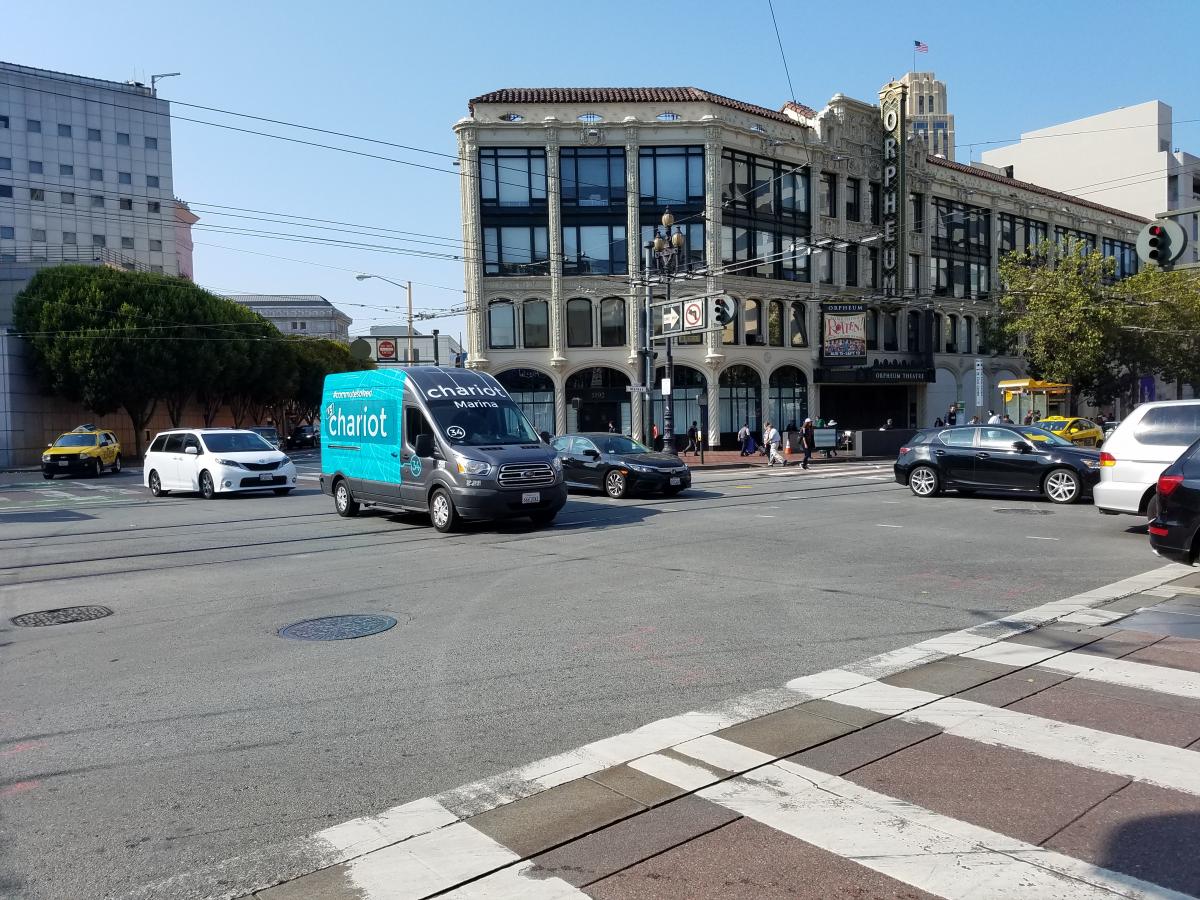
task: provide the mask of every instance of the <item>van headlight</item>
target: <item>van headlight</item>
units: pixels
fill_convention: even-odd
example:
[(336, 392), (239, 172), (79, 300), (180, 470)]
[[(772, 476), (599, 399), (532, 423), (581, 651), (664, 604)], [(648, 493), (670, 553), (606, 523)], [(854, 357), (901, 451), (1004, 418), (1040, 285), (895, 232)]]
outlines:
[(242, 469), (244, 466), (240, 462), (233, 460), (218, 458), (214, 460), (218, 464), (229, 467)]
[(489, 475), (492, 467), (490, 463), (459, 456), (457, 462), (457, 470), (459, 474), (463, 474), (480, 477)]
[(562, 460), (557, 456), (553, 456), (550, 463), (553, 470), (557, 473), (562, 473)]

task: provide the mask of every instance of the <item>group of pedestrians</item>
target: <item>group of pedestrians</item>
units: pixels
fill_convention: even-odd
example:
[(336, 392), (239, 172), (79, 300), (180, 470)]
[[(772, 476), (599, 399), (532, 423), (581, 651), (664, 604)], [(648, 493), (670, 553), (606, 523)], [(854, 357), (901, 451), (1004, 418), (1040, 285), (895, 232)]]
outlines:
[[(803, 469), (808, 469), (812, 454), (815, 449), (815, 427), (812, 418), (806, 418), (798, 430), (794, 422), (789, 422), (785, 429), (789, 436), (790, 445), (797, 443), (802, 455), (800, 464)], [(768, 466), (781, 465), (787, 467), (789, 462), (782, 453), (783, 436), (773, 422), (767, 420), (762, 429), (763, 451), (768, 456)], [(745, 422), (737, 434), (742, 456), (753, 455), (755, 447), (754, 438), (749, 427), (749, 423)]]

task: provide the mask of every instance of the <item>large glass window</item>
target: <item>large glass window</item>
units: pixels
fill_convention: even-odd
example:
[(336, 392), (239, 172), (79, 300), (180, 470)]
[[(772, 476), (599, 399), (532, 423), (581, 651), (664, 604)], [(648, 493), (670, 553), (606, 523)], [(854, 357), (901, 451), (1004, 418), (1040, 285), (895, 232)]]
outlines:
[(600, 301), (600, 319), (601, 347), (617, 347), (626, 345), (626, 325), (625, 300), (620, 297), (609, 297)]
[(1060, 248), (1067, 249), (1073, 252), (1077, 250), (1087, 255), (1096, 250), (1096, 235), (1087, 232), (1062, 226), (1055, 226), (1055, 242)]
[(1107, 258), (1114, 258), (1116, 262), (1116, 268), (1115, 277), (1120, 280), (1138, 272), (1138, 261), (1135, 247), (1132, 243), (1106, 238), (1103, 241), (1103, 255)]
[(883, 332), (883, 350), (893, 352), (898, 350), (898, 313), (894, 312), (886, 312), (882, 314)]
[[(677, 231), (684, 235), (683, 260), (680, 268), (694, 268), (705, 263), (705, 227), (703, 223), (694, 221), (682, 222), (676, 222), (672, 229), (673, 233)], [(639, 248), (644, 248), (647, 243), (653, 242), (655, 235), (655, 225), (642, 225)], [(659, 216), (643, 216), (643, 221), (659, 221)]]
[(481, 148), (480, 153), (480, 178), (481, 200), (484, 206), (513, 207), (545, 206), (546, 200), (546, 163), (545, 150), (541, 148)]
[(991, 215), (988, 209), (935, 197), (932, 201), (935, 219), (933, 223), (933, 254), (930, 260), (930, 269), (933, 291), (940, 296), (967, 297), (978, 298), (988, 295), (991, 239), (990, 230)]
[(806, 241), (809, 213), (809, 171), (767, 158), (727, 149), (722, 154), (722, 199), (725, 211), (722, 238), (722, 260), (730, 274), (802, 280), (807, 280), (807, 260), (800, 262), (791, 252), (792, 243)]
[(531, 369), (515, 369), (498, 373), (496, 377), (512, 399), (530, 421), (538, 433), (554, 434), (556, 430), (554, 410), (554, 386), (550, 377), (539, 371)]
[(783, 300), (776, 299), (769, 302), (768, 309), (768, 345), (781, 347), (785, 345), (785, 305)]
[(792, 300), (790, 304), (790, 345), (794, 348), (805, 348), (809, 346), (809, 342), (807, 322), (807, 313), (805, 301), (801, 300)]
[(626, 190), (624, 149), (619, 147), (571, 147), (560, 150), (562, 206), (595, 207), (624, 206)]
[(732, 436), (741, 428), (742, 424), (748, 422), (752, 430), (756, 432), (761, 428), (760, 416), (762, 387), (760, 378), (754, 370), (744, 365), (731, 365), (721, 373), (719, 379), (720, 415), (719, 419), (721, 432)]
[(487, 226), (483, 228), (485, 257), (485, 275), (548, 275), (548, 232), (545, 226), (523, 226)]
[(847, 178), (846, 183), (846, 220), (856, 222), (861, 221), (862, 217), (861, 190), (861, 180), (857, 178)]
[(739, 324), (741, 317), (741, 303), (734, 298), (735, 312), (730, 322), (725, 325), (722, 332), (721, 339), (722, 344), (733, 345), (739, 343)]
[(768, 414), (781, 432), (790, 426), (800, 427), (808, 415), (808, 402), (807, 379), (803, 371), (793, 366), (783, 366), (771, 373), (769, 380), (768, 405)]
[(567, 329), (567, 343), (569, 347), (592, 347), (593, 341), (592, 302), (585, 298), (571, 298), (566, 305)]
[(761, 301), (754, 299), (748, 299), (743, 303), (744, 317), (744, 326), (745, 344), (750, 345), (760, 345), (764, 343), (762, 315), (763, 310)]
[(563, 272), (567, 275), (608, 274), (623, 274), (627, 272), (626, 230), (624, 225), (571, 225), (563, 228)]
[(781, 196), (781, 210), (785, 215), (790, 214), (807, 218), (809, 211), (809, 173), (807, 169), (793, 168), (780, 176)]
[(488, 312), (489, 340), (489, 346), (494, 349), (514, 349), (516, 336), (515, 321), (515, 310), (512, 302), (505, 300), (499, 300), (490, 302)]
[(524, 301), (522, 305), (523, 347), (530, 349), (549, 348), (549, 309), (547, 301), (538, 299)]
[(690, 204), (703, 204), (705, 195), (704, 174), (704, 148), (700, 146), (674, 147), (642, 147), (639, 151), (639, 178), (640, 198), (642, 203), (663, 206), (678, 206)]
[(857, 245), (851, 244), (845, 251), (845, 282), (847, 286), (857, 286), (859, 282), (859, 249)]
[(837, 197), (836, 182), (837, 178), (836, 173), (822, 172), (819, 181), (819, 195), (818, 206), (820, 214), (829, 217), (837, 217)]

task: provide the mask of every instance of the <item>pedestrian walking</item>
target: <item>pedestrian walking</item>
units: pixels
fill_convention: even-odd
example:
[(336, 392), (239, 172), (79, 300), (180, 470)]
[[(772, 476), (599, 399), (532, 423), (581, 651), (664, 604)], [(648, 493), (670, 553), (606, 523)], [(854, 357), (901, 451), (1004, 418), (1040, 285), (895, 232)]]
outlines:
[(699, 444), (700, 436), (697, 422), (693, 421), (687, 432), (688, 444), (684, 451), (685, 455), (689, 450), (695, 455), (699, 455)]
[(657, 451), (661, 451), (662, 447), (660, 439), (660, 432), (657, 423), (653, 423), (651, 430), (651, 449)]
[[(837, 429), (838, 424), (836, 420), (831, 417), (826, 422), (826, 427), (834, 431), (834, 438), (832, 446), (824, 451), (825, 458), (835, 457), (838, 456), (839, 436)], [(815, 444), (815, 435), (814, 437), (814, 446)]]
[(957, 424), (957, 406), (953, 403), (949, 408), (946, 416), (945, 423), (948, 426), (953, 426)]
[(1002, 420), (999, 414), (998, 414), (993, 410), (989, 410), (987, 424), (993, 425), (996, 424), (1002, 424)]
[(1015, 424), (1009, 415), (1007, 413), (1002, 416), (1002, 423), (1005, 424), (1011, 425)]
[(737, 435), (737, 439), (739, 443), (740, 451), (740, 456), (744, 457), (750, 454), (747, 447), (751, 435), (747, 420), (742, 426)]
[(617, 431), (615, 424), (610, 420), (607, 426), (607, 433), (616, 433)]
[(815, 448), (815, 430), (811, 417), (804, 420), (800, 437), (803, 456), (801, 464), (802, 469), (808, 470), (812, 453)]
[(1023, 419), (1023, 423), (1025, 426), (1029, 426), (1033, 424), (1033, 415), (1032, 410), (1026, 413)]
[(772, 423), (768, 422), (764, 424), (764, 442), (767, 448), (768, 462), (768, 466), (774, 466), (777, 461), (782, 465), (786, 467), (787, 463), (780, 453), (781, 435), (777, 428), (776, 429)]

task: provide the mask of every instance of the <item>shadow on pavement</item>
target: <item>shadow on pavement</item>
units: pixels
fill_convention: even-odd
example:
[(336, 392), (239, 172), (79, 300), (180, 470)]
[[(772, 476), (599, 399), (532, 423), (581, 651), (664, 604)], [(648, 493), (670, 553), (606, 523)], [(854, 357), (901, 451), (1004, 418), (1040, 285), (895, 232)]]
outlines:
[(96, 517), (76, 511), (65, 509), (52, 510), (0, 513), (0, 524), (25, 522), (26, 523), (49, 523), (72, 522), (91, 520)]
[(1200, 855), (1197, 851), (1197, 837), (1200, 833), (1200, 812), (1179, 812), (1144, 816), (1124, 822), (1110, 832), (1096, 862), (1102, 866), (1115, 871), (1126, 873), (1156, 884), (1192, 895), (1200, 895)]

